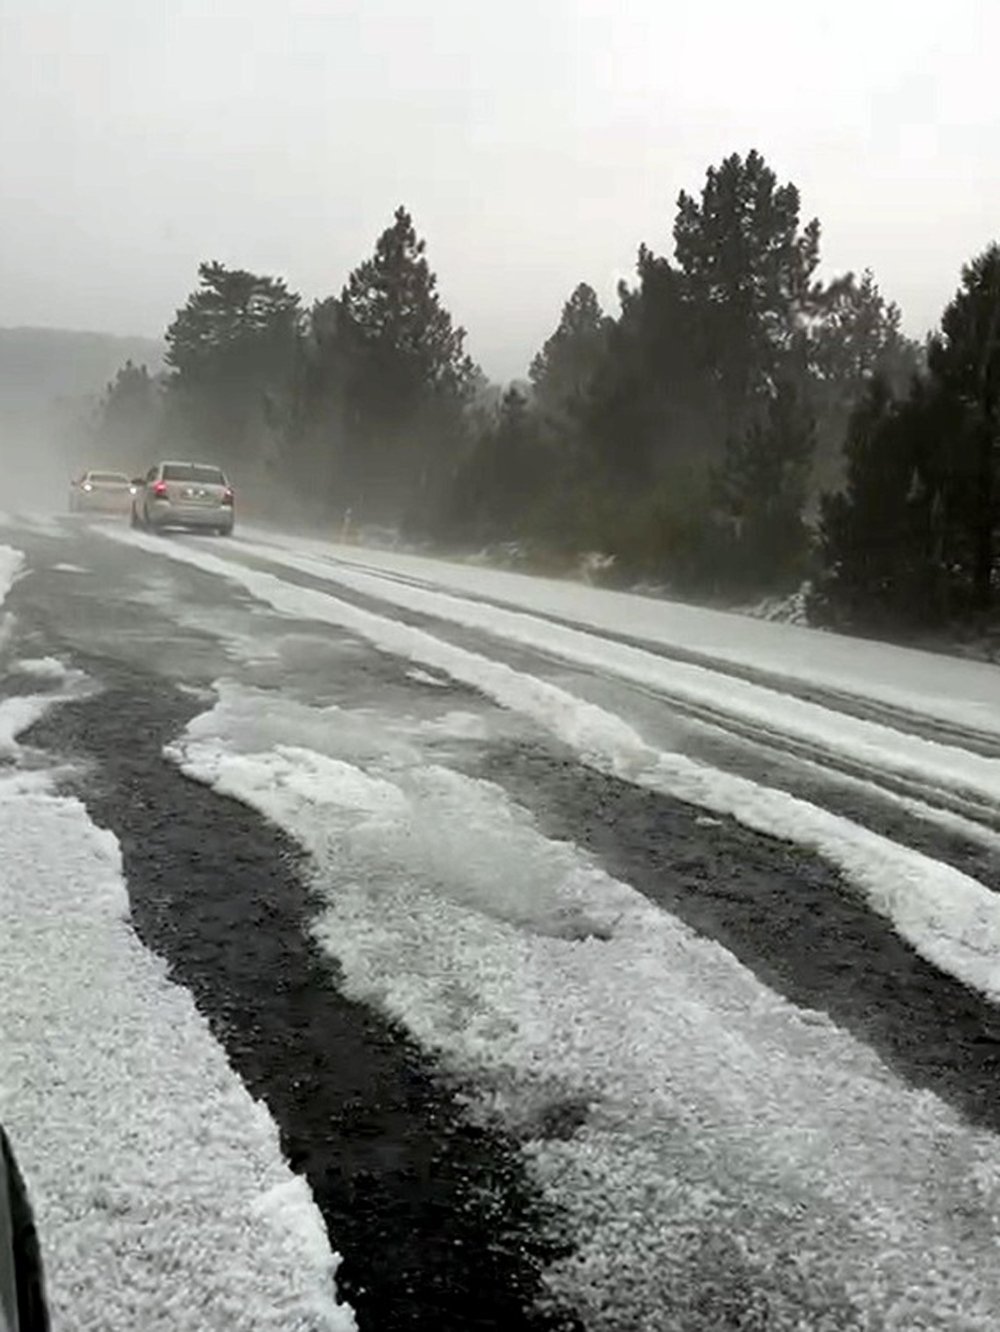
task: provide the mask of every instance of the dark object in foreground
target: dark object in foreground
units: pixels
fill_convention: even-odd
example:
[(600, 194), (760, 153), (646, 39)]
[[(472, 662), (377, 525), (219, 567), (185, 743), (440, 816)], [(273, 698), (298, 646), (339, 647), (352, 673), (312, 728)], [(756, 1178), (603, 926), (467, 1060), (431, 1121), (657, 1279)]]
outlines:
[(0, 1126), (0, 1328), (7, 1332), (49, 1332), (50, 1324), (45, 1295), (43, 1266), (33, 1215), (25, 1184), (6, 1133)]

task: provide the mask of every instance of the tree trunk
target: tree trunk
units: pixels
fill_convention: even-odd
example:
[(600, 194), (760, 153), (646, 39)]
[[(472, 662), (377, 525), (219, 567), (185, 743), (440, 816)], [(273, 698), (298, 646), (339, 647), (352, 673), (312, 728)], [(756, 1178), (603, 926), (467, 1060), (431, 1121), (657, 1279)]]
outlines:
[(987, 612), (991, 609), (995, 552), (995, 467), (994, 463), (995, 445), (995, 429), (993, 419), (984, 431), (978, 447), (977, 486), (973, 540), (973, 602), (978, 611)]

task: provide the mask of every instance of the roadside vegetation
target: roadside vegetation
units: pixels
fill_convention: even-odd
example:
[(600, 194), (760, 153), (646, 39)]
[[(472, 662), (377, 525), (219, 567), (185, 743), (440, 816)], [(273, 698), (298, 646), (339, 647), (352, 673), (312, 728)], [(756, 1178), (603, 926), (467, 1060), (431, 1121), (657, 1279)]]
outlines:
[(709, 168), (699, 192), (678, 197), (670, 245), (642, 245), (631, 281), (620, 284), (616, 312), (606, 312), (586, 281), (572, 290), (522, 384), (491, 385), (466, 353), (464, 334), (442, 302), (423, 239), (403, 207), (338, 293), (308, 306), (279, 279), (208, 262), (166, 333), (166, 370), (154, 376), (130, 361), (122, 367), (87, 424), (85, 446), (122, 465), (140, 465), (154, 452), (203, 453), (239, 477), (242, 491), (279, 518), (296, 515), (331, 532), (377, 526), (444, 550), (481, 552), (551, 570), (590, 568), (596, 577), (728, 605), (796, 593), (812, 621), (854, 631), (908, 636), (987, 627), (996, 609), (1000, 506), (1000, 249), (994, 245), (969, 261), (936, 332), (921, 345), (903, 335), (899, 309), (883, 295), (871, 271), (820, 278), (821, 225), (802, 218), (799, 192), (752, 151)]

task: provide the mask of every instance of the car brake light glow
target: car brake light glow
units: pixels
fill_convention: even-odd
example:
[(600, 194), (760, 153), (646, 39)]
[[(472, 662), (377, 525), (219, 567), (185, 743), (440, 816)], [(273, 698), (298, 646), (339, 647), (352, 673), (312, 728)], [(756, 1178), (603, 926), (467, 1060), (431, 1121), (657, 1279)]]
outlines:
[(155, 497), (162, 498), (166, 497), (168, 493), (168, 488), (165, 482), (160, 480), (153, 485), (152, 490)]

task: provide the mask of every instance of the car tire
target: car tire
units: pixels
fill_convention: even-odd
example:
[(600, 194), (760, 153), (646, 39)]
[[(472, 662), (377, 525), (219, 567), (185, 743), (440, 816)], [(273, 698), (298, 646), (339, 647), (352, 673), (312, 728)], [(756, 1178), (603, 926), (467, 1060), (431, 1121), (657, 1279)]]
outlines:
[(220, 537), (232, 537), (234, 529), (234, 524), (229, 524), (227, 525), (223, 525), (216, 529), (217, 533)]

